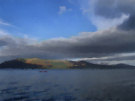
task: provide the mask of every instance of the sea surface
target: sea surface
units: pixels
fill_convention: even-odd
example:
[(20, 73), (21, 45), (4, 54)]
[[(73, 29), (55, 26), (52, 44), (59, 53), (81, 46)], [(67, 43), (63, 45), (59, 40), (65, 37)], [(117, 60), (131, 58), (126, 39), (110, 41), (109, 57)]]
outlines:
[(6, 69), (4, 70), (0, 70), (0, 101), (135, 101), (135, 71), (134, 69), (128, 70), (120, 69), (110, 70), (106, 69), (102, 70), (92, 70), (88, 69), (82, 70), (45, 70), (48, 72), (39, 72), (42, 70), (18, 70)]

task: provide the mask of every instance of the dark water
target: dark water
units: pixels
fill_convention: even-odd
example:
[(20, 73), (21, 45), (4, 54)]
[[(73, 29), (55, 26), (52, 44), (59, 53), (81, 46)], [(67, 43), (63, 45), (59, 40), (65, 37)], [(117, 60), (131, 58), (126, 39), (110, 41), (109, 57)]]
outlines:
[(46, 70), (49, 72), (38, 72), (41, 70), (0, 70), (0, 101), (135, 101), (135, 70)]

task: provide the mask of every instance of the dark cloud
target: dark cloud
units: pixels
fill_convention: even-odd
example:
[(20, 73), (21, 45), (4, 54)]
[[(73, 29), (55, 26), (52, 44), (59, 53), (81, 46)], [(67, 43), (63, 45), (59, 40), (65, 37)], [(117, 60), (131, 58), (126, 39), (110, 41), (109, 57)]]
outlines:
[(114, 29), (109, 29), (107, 30), (94, 32), (90, 32), (82, 33), (81, 35), (67, 39), (55, 39), (44, 41), (39, 43), (35, 42), (31, 42), (31, 40), (25, 39), (20, 39), (7, 36), (9, 37), (7, 37), (1, 38), (0, 41), (4, 42), (6, 43), (2, 49), (0, 51), (0, 57), (5, 57), (14, 58), (25, 57), (29, 58), (36, 57), (50, 59), (60, 59), (67, 58), (65, 59), (72, 58), (87, 58), (108, 56), (118, 54), (131, 52), (135, 52), (135, 36), (134, 31), (126, 31)]
[(0, 47), (6, 45), (6, 42), (2, 40), (0, 40)]
[(134, 29), (135, 27), (135, 8), (134, 3), (135, 5), (135, 0), (97, 0), (96, 4), (95, 5), (95, 13), (96, 15), (104, 17), (108, 19), (112, 19), (121, 17), (123, 13), (124, 14), (129, 15), (129, 18), (122, 23), (118, 28), (126, 30)]
[(106, 18), (114, 18), (119, 17), (123, 14), (122, 13), (119, 8), (117, 2), (117, 0), (97, 0), (97, 1), (94, 8), (95, 10), (95, 14), (101, 16), (105, 17)]
[(118, 26), (118, 28), (126, 30), (130, 30), (135, 29), (135, 15), (131, 15), (128, 19), (124, 21), (122, 25)]

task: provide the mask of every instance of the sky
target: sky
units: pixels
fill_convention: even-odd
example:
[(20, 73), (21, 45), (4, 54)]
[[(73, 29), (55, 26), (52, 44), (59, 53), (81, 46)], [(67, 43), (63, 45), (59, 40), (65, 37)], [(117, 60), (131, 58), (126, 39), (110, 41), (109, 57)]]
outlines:
[(15, 36), (22, 37), (24, 36), (24, 34), (29, 37), (34, 37), (38, 39), (42, 40), (59, 37), (70, 37), (74, 35), (76, 35), (80, 32), (87, 31), (95, 31), (96, 29), (96, 27), (86, 19), (86, 17), (82, 15), (80, 8), (76, 5), (72, 3), (71, 3), (67, 0), (0, 0), (0, 16), (2, 20), (14, 26), (14, 28), (2, 28), (7, 30)]
[(133, 0), (72, 0), (0, 0), (0, 62), (12, 59), (19, 58), (31, 58), (56, 59), (81, 60), (84, 60), (92, 62), (101, 63), (110, 63), (108, 64), (117, 63), (125, 63), (135, 65), (135, 6), (134, 8), (135, 1)]

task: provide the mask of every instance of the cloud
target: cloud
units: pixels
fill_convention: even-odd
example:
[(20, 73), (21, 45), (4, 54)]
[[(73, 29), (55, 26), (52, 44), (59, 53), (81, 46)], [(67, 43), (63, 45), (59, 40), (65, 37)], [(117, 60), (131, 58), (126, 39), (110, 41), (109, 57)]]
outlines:
[[(102, 30), (114, 27), (121, 25), (123, 22), (124, 21), (128, 19), (129, 17), (129, 15), (124, 14), (122, 15), (120, 16), (122, 17), (111, 19), (107, 19), (103, 17), (94, 15), (91, 19), (94, 25), (96, 25), (96, 26), (98, 30)], [(95, 16), (96, 16), (96, 17), (95, 18)]]
[(0, 20), (0, 25), (9, 26), (10, 26), (12, 25), (6, 22), (1, 19)]
[(66, 6), (60, 6), (59, 8), (59, 12), (57, 13), (62, 14), (67, 11), (67, 10)]
[(118, 28), (126, 30), (130, 30), (135, 29), (135, 15), (130, 15), (130, 17), (124, 21), (121, 25), (118, 26)]
[(95, 61), (93, 62), (97, 61), (100, 62), (98, 61), (102, 62), (100, 61), (104, 62), (102, 61), (117, 61), (130, 60), (134, 60), (135, 62), (135, 53), (122, 53), (124, 54), (119, 54), (105, 57), (101, 57), (97, 58), (98, 57), (92, 58), (81, 58), (78, 60), (84, 60), (91, 61)]
[(72, 11), (72, 9), (70, 8), (65, 7), (67, 6), (60, 6), (59, 9), (58, 15), (59, 13), (60, 15), (66, 12)]
[(116, 55), (124, 53), (134, 53), (135, 51), (135, 45), (134, 47), (135, 41), (135, 35), (133, 30), (129, 31), (118, 30), (117, 28), (108, 29), (108, 30), (93, 32), (84, 32), (77, 36), (76, 36), (69, 38), (62, 38), (52, 39), (41, 42), (36, 41), (31, 39), (20, 38), (16, 38), (12, 36), (9, 36), (7, 35), (0, 38), (0, 42), (4, 43), (0, 45), (3, 47), (0, 50), (0, 58), (9, 57), (9, 59), (12, 58), (25, 57), (29, 58), (30, 57), (36, 57), (50, 59), (65, 59), (84, 58), (96, 58), (107, 57)]
[(135, 0), (123, 0), (125, 1), (121, 0), (97, 0), (97, 2), (95, 4), (95, 14), (99, 16), (101, 16), (107, 19), (114, 19), (119, 18), (124, 14), (129, 16), (127, 20), (126, 18), (121, 25), (120, 24), (118, 28), (119, 28), (127, 30), (134, 29), (135, 27), (135, 8), (134, 3), (135, 5)]
[(97, 29), (106, 29), (116, 26), (118, 26), (118, 28), (127, 30), (134, 29), (135, 23), (134, 25), (135, 19), (134, 21), (135, 15), (134, 17), (135, 13), (135, 5), (134, 7), (135, 1), (133, 0), (123, 0), (125, 1), (121, 0), (87, 0), (83, 2), (83, 0), (79, 0), (80, 2), (80, 3), (82, 10), (83, 14), (85, 14), (96, 27), (97, 25)]

